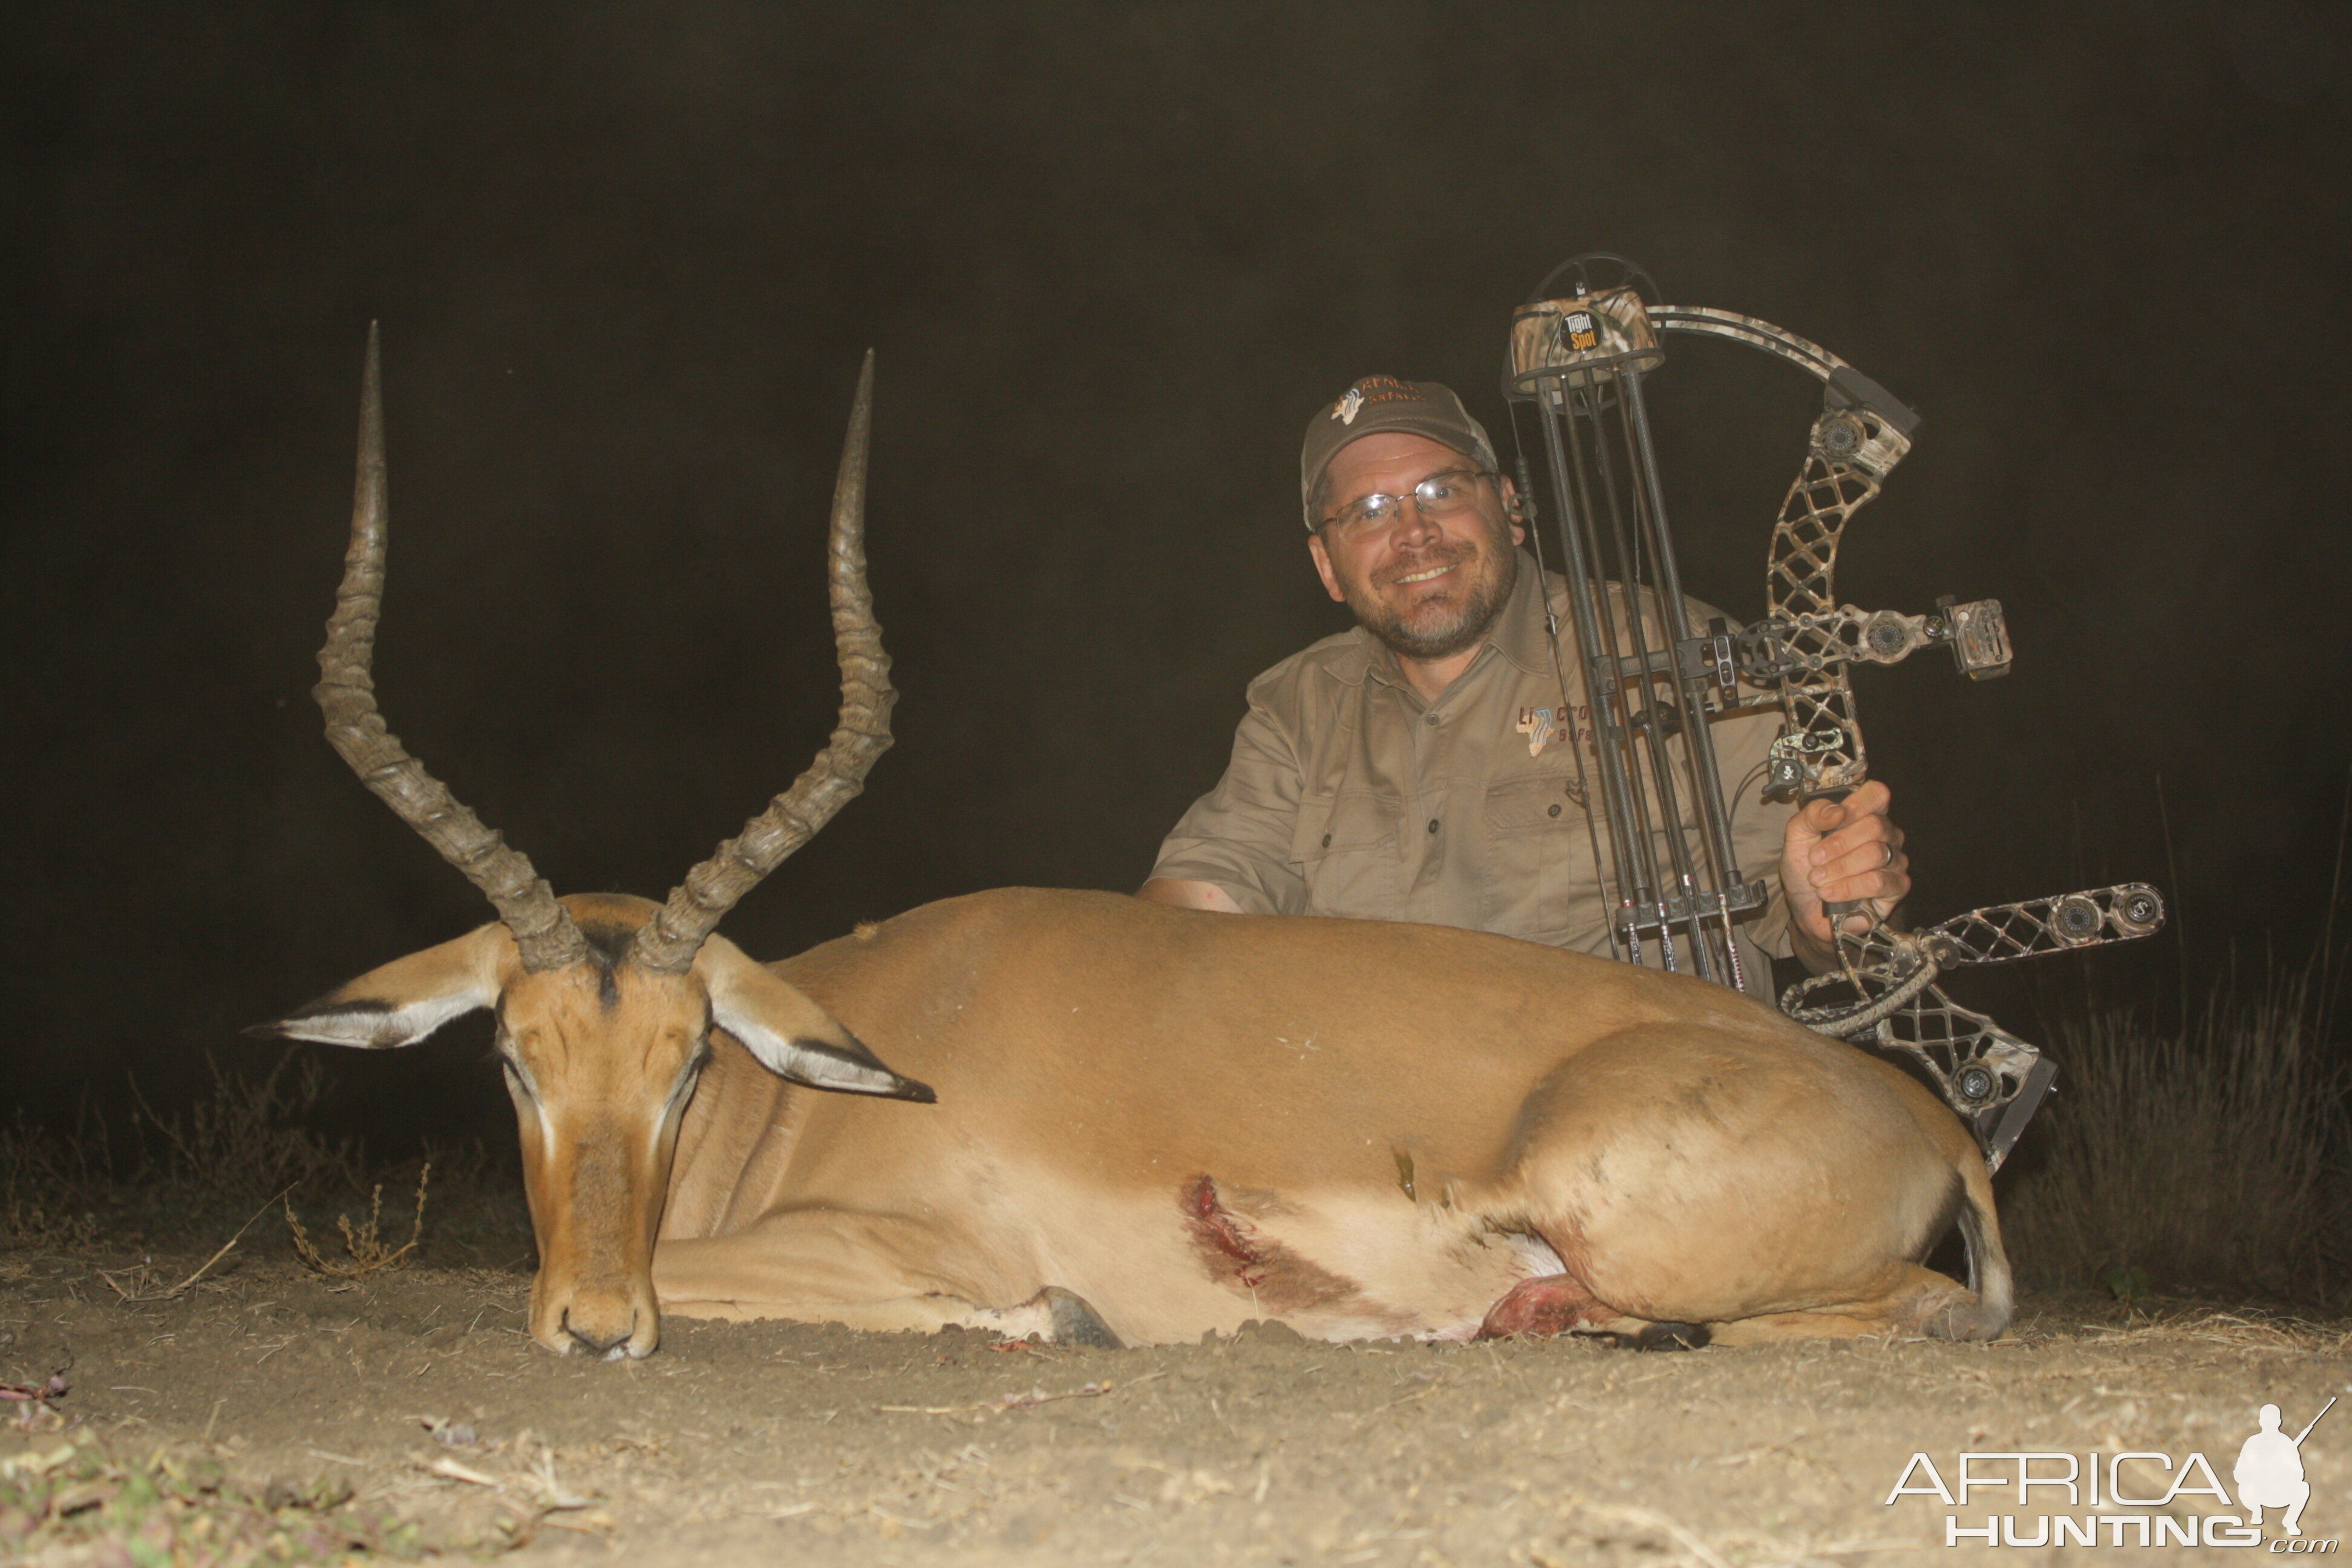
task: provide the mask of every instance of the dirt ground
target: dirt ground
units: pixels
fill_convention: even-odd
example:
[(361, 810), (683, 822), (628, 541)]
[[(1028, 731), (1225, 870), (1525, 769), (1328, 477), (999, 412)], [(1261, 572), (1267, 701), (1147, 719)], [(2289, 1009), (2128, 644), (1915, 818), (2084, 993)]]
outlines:
[[(1952, 1510), (1929, 1495), (1884, 1502), (1916, 1451), (1949, 1483), (1961, 1450), (2203, 1451), (2223, 1483), (2263, 1401), (2283, 1405), (2290, 1432), (2352, 1383), (2352, 1331), (2178, 1305), (2134, 1314), (2110, 1303), (2029, 1298), (2011, 1337), (1992, 1346), (1880, 1341), (1644, 1354), (1587, 1342), (1309, 1344), (1277, 1325), (1194, 1346), (1118, 1352), (996, 1345), (979, 1334), (867, 1335), (829, 1326), (666, 1322), (662, 1350), (645, 1363), (605, 1364), (546, 1353), (521, 1332), (530, 1278), (520, 1269), (412, 1268), (350, 1282), (320, 1277), (291, 1259), (241, 1254), (176, 1299), (150, 1300), (204, 1258), (0, 1253), (0, 1381), (37, 1384), (71, 1356), (63, 1398), (0, 1404), (0, 1502), (78, 1441), (129, 1465), (162, 1457), (278, 1499), (324, 1494), (414, 1521), (405, 1543), (564, 1563), (952, 1564), (1762, 1564), (2012, 1561), (2017, 1549), (1944, 1544), (1945, 1520), (2060, 1511), (2048, 1494), (2022, 1512), (1999, 1490)], [(2306, 1442), (2308, 1541), (2352, 1534), (2352, 1415), (2340, 1408)], [(0, 1510), (0, 1555), (50, 1564), (131, 1561), (102, 1541)], [(2105, 1542), (2067, 1559), (2154, 1562), (2219, 1553)], [(2188, 1518), (2221, 1504), (2187, 1496), (2162, 1511)]]

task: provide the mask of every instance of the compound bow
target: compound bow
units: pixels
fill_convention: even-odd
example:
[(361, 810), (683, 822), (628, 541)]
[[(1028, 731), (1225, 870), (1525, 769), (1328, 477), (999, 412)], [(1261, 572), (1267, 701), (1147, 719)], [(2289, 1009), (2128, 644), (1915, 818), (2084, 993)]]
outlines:
[[(2000, 602), (1940, 600), (1931, 615), (1866, 610), (1838, 602), (1832, 583), (1843, 530), (1909, 450), (1918, 415), (1827, 350), (1778, 326), (1722, 310), (1647, 303), (1659, 293), (1645, 273), (1620, 257), (1576, 257), (1548, 276), (1513, 318), (1506, 395), (1539, 411), (1591, 721), (1591, 745), (1610, 835), (1616, 952), (1640, 963), (1644, 933), (1654, 934), (1663, 963), (1747, 989), (1734, 923), (1766, 900), (1766, 884), (1739, 873), (1708, 718), (1741, 705), (1738, 683), (1777, 690), (1784, 721), (1767, 762), (1766, 799), (1841, 798), (1868, 777), (1850, 673), (1855, 663), (1893, 664), (1925, 647), (1948, 647), (1962, 674), (1979, 680), (2008, 673), (2012, 656)], [(1948, 971), (2147, 936), (2164, 923), (2163, 900), (2152, 887), (2134, 883), (1978, 909), (1921, 931), (1895, 931), (1866, 907), (1832, 905), (1840, 967), (1793, 984), (1780, 998), (1784, 1012), (1822, 1033), (1910, 1055), (1973, 1130), (1996, 1171), (2048, 1090), (2056, 1068), (2032, 1046), (1946, 995), (1936, 982)], [(1660, 331), (1702, 334), (1744, 343), (1796, 365), (1824, 384), (1824, 405), (1772, 531), (1764, 616), (1747, 626), (1693, 629), (1680, 584), (1643, 394), (1643, 378), (1664, 361)], [(1549, 297), (1561, 276), (1572, 274), (1573, 294)], [(1682, 806), (1678, 773), (1687, 776), (1691, 808)]]

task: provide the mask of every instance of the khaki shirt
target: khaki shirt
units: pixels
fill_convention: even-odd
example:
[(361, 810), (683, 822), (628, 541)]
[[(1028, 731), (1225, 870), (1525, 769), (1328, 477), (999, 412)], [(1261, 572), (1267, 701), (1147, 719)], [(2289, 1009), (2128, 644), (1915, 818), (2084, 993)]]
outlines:
[[(1562, 706), (1561, 681), (1544, 620), (1536, 565), (1523, 554), (1511, 597), (1468, 669), (1433, 703), (1409, 684), (1392, 652), (1361, 626), (1325, 639), (1254, 679), (1227, 772), (1163, 840), (1152, 876), (1214, 883), (1246, 911), (1407, 921), (1475, 929), (1599, 954), (1609, 953), (1609, 895), (1594, 855), (1609, 848), (1563, 579), (1549, 577), (1569, 690), (1576, 696), (1576, 744), (1547, 732)], [(1711, 730), (1729, 809), (1740, 878), (1766, 879), (1771, 901), (1741, 927), (1749, 989), (1769, 992), (1759, 951), (1787, 955), (1787, 915), (1778, 874), (1783, 829), (1793, 807), (1761, 802), (1762, 765), (1780, 723), (1777, 707), (1718, 717)], [(1686, 825), (1697, 814), (1681, 744), (1669, 742)], [(1578, 782), (1577, 752), (1583, 750), (1593, 814)], [(1644, 963), (1659, 961), (1654, 934), (1643, 941)], [(1691, 600), (1696, 626), (1717, 612)]]

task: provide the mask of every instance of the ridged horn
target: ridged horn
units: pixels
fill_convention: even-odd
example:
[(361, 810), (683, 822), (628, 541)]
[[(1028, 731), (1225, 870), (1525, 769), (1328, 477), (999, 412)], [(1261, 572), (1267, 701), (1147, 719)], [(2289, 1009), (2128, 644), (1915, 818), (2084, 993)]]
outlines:
[(524, 854), (508, 846), (424, 768), (389, 731), (375, 701), (372, 668), (384, 580), (387, 531), (387, 489), (380, 388), (378, 331), (371, 322), (365, 362), (353, 513), (343, 576), (318, 660), (322, 677), (312, 692), (325, 717), (328, 741), (363, 783), (486, 895), (518, 943), (524, 966), (534, 973), (562, 966), (586, 956), (587, 946), (572, 920)]
[(864, 512), (872, 395), (873, 354), (869, 349), (864, 363), (838, 471), (832, 512), (829, 546), (829, 595), (843, 690), (837, 726), (825, 748), (793, 784), (688, 875), (635, 937), (632, 957), (646, 967), (673, 973), (686, 972), (702, 942), (734, 905), (861, 791), (866, 774), (892, 741), (887, 722), (895, 697), (866, 574)]

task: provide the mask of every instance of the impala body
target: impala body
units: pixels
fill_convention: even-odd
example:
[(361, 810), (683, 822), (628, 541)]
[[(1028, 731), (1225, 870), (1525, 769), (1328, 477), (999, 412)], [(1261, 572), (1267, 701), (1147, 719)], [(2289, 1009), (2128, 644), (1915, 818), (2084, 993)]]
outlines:
[[(1717, 985), (1481, 933), (1382, 922), (1199, 913), (1098, 893), (1008, 889), (932, 904), (772, 967), (939, 1095), (927, 1106), (827, 1095), (790, 1085), (722, 1044), (685, 1117), (653, 1274), (666, 1310), (689, 1315), (785, 1316), (921, 1330), (953, 1322), (1030, 1331), (1055, 1290), (1075, 1293), (1119, 1340), (1159, 1343), (1274, 1317), (1323, 1339), (1698, 1323), (1724, 1340), (1912, 1329), (1989, 1336), (2007, 1320), (2008, 1289), (1983, 1159), (1948, 1109), (1899, 1070)], [(1957, 1216), (1967, 1215), (1985, 1300), (1917, 1263)]]
[[(1322, 1338), (1597, 1331), (1675, 1342), (1904, 1331), (1990, 1338), (2008, 1321), (2011, 1287), (1986, 1168), (1966, 1130), (1931, 1093), (1893, 1068), (1719, 986), (1472, 931), (1378, 922), (1202, 914), (1099, 893), (1007, 889), (933, 904), (765, 968), (714, 933), (724, 911), (851, 797), (884, 746), (891, 692), (863, 574), (862, 493), (872, 365), (861, 383), (834, 508), (832, 598), (845, 688), (841, 726), (812, 768), (659, 903), (604, 894), (559, 899), (384, 731), (368, 672), (383, 566), (383, 468), (373, 336), (351, 552), (320, 668), (331, 738), (362, 778), (488, 894), (500, 921), (364, 975), (260, 1033), (364, 1047), (407, 1045), (469, 1009), (490, 1007), (520, 1123), (540, 1260), (530, 1328), (549, 1348), (641, 1357), (657, 1345), (660, 1314), (814, 1319), (887, 1330), (965, 1324), (1106, 1343), (1166, 1342), (1273, 1317)], [(1967, 1237), (1973, 1289), (1925, 1268), (1920, 1260), (1956, 1220)]]

